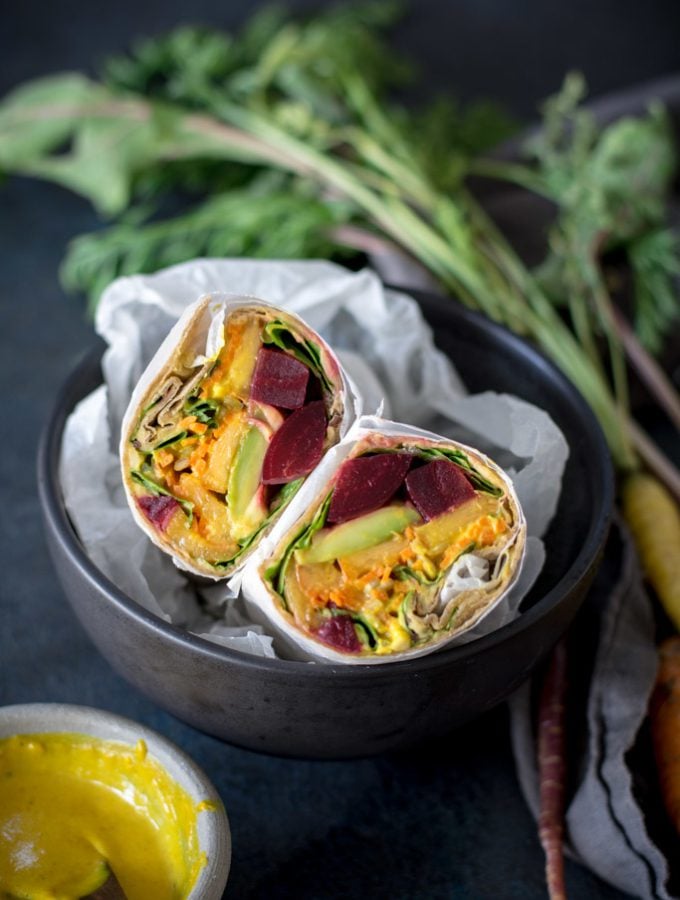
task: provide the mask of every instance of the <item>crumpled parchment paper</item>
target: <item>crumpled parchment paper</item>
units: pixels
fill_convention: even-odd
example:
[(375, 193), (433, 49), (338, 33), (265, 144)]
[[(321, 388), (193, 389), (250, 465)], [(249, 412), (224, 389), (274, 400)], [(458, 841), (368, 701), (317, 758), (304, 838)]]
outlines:
[(331, 344), (362, 394), (364, 412), (378, 411), (404, 423), (427, 428), (436, 423), (436, 432), (471, 443), (492, 458), (513, 460), (504, 467), (513, 479), (527, 522), (529, 536), (522, 575), (511, 592), (480, 626), (490, 631), (512, 619), (543, 565), (544, 551), (541, 539), (557, 505), (568, 448), (561, 432), (544, 411), (516, 397), (489, 392), (468, 397), (451, 361), (435, 347), (432, 334), (416, 302), (403, 293), (385, 289), (376, 275), (367, 269), (356, 273), (324, 261), (192, 260), (151, 275), (116, 279), (102, 295), (94, 326), (108, 345), (103, 360), (104, 385), (82, 401), (69, 418), (64, 433), (60, 474), (66, 507), (89, 556), (110, 580), (152, 612), (209, 639), (244, 652), (273, 656), (271, 640), (258, 625), (250, 627), (239, 600), (221, 583), (206, 588), (187, 580), (135, 525), (124, 496), (116, 450), (123, 416), (137, 380), (184, 309), (202, 294), (220, 291), (254, 296), (298, 313)]

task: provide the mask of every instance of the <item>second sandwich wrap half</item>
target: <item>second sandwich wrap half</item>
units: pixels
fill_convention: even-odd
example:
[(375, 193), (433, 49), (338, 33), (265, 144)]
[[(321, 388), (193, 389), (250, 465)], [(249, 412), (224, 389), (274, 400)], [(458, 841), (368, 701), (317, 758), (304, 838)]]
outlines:
[(338, 443), (354, 418), (354, 397), (335, 355), (321, 338), (297, 316), (253, 298), (239, 298), (228, 295), (208, 295), (189, 307), (157, 352), (136, 387), (123, 422), (120, 451), (124, 485), (135, 520), (158, 546), (170, 553), (181, 567), (200, 575), (223, 579), (235, 571), (267, 534), (304, 481), (330, 447)]
[(508, 592), (520, 572), (527, 527), (511, 482), (499, 467), (475, 449), (394, 423), (371, 419), (374, 430), (357, 429), (358, 440), (352, 435), (330, 455), (343, 460), (326, 479), (314, 499), (257, 570), (248, 572), (242, 588), (252, 612), (272, 625), (291, 656), (347, 663), (376, 663), (422, 655), (440, 647), (474, 626)]

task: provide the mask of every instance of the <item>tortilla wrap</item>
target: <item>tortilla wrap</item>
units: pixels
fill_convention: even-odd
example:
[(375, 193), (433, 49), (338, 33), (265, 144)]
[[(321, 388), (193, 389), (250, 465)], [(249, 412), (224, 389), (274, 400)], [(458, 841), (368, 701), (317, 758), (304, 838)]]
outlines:
[[(424, 655), (448, 645), (475, 625), (499, 603), (515, 583), (521, 569), (526, 538), (525, 519), (510, 478), (486, 456), (475, 449), (420, 429), (376, 418), (360, 419), (345, 440), (328, 455), (276, 530), (276, 542), (266, 557), (244, 570), (241, 586), (251, 616), (275, 633), (282, 654), (295, 658), (347, 664), (381, 663)], [(409, 473), (438, 459), (454, 465), (466, 477), (465, 500), (455, 507), (427, 520), (416, 510), (404, 483), (380, 509), (334, 525), (326, 520), (346, 462), (382, 454), (405, 454)]]
[[(217, 580), (237, 572), (261, 544), (309, 473), (289, 467), (275, 481), (264, 483), (263, 467), (273, 439), (291, 416), (315, 410), (315, 443), (307, 458), (316, 460), (341, 440), (354, 420), (358, 399), (331, 348), (298, 316), (255, 298), (221, 294), (203, 296), (185, 311), (152, 359), (135, 388), (123, 420), (120, 449), (123, 482), (133, 518), (155, 544), (170, 555), (181, 569)], [(271, 364), (291, 366), (297, 379), (296, 396), (284, 409), (261, 399), (254, 399), (257, 367), (264, 352)], [(265, 385), (266, 390), (281, 390), (280, 372), (274, 371)]]

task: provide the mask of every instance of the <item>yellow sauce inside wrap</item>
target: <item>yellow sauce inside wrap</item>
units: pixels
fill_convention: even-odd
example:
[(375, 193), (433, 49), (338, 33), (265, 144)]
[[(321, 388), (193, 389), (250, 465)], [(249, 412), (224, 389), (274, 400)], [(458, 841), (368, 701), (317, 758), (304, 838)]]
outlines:
[[(73, 734), (17, 735), (0, 741), (0, 897), (36, 900), (67, 900), (86, 896), (99, 888), (113, 870), (128, 900), (179, 900), (188, 896), (206, 860), (199, 848), (196, 828), (198, 808), (192, 799), (147, 752), (143, 741), (134, 746)], [(199, 809), (215, 808), (206, 802)]]

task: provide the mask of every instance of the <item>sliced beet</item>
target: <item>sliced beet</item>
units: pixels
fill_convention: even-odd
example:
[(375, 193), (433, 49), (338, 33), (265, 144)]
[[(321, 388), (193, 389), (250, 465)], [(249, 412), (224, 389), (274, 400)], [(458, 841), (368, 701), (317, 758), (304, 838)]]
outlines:
[(314, 401), (291, 414), (273, 435), (263, 462), (262, 479), (263, 484), (283, 484), (309, 474), (319, 462), (322, 456), (327, 422), (323, 401)]
[(404, 453), (382, 453), (378, 454), (346, 460), (340, 468), (328, 513), (327, 521), (331, 523), (340, 523), (352, 519), (381, 507), (389, 501), (403, 483), (413, 457)]
[(283, 352), (262, 347), (258, 353), (250, 391), (251, 399), (277, 407), (292, 410), (300, 408), (304, 405), (310, 373), (308, 368), (294, 357)]
[(461, 505), (475, 496), (475, 490), (459, 466), (449, 460), (438, 459), (411, 471), (405, 478), (407, 492), (415, 507), (425, 520), (429, 520)]
[(325, 621), (317, 628), (315, 635), (320, 641), (343, 652), (352, 653), (359, 653), (363, 649), (350, 615), (337, 615)]
[(175, 498), (165, 495), (145, 495), (136, 498), (138, 506), (149, 521), (157, 528), (161, 531), (165, 531), (175, 511), (180, 505)]

